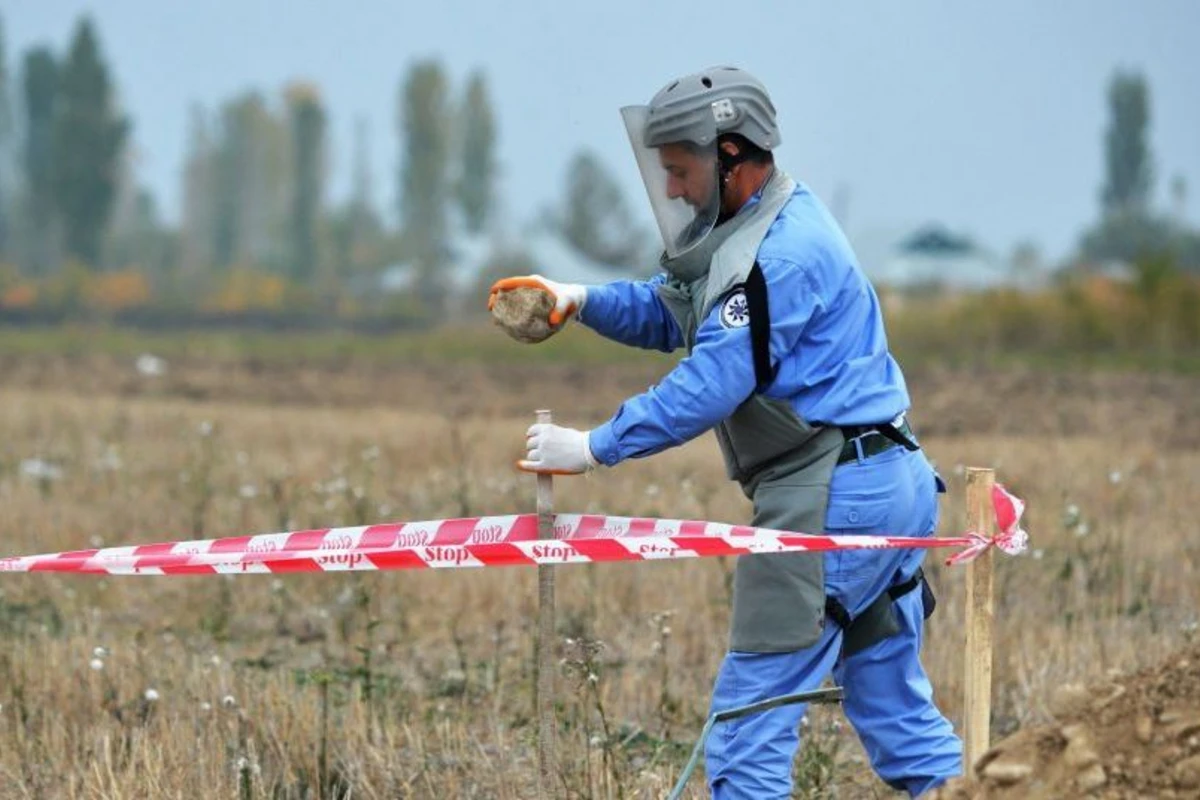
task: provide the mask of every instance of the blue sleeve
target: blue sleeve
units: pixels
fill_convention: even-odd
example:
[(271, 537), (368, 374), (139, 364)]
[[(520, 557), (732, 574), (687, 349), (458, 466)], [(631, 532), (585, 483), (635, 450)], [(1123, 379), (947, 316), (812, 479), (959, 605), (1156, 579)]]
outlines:
[[(625, 459), (648, 456), (696, 437), (731, 415), (757, 388), (748, 322), (722, 322), (724, 302), (718, 302), (698, 329), (696, 347), (656, 387), (626, 401), (609, 421), (589, 432), (589, 445), (597, 461), (611, 467)], [(824, 303), (820, 282), (811, 269), (805, 269), (785, 260), (759, 260), (767, 284), (771, 323), (770, 351), (772, 363), (799, 358), (796, 349), (802, 332)]]
[(684, 345), (682, 334), (674, 318), (658, 296), (657, 288), (665, 282), (666, 275), (659, 275), (647, 281), (618, 281), (588, 288), (587, 300), (578, 316), (578, 320), (605, 337), (625, 345), (670, 352)]
[(755, 389), (755, 380), (748, 326), (727, 328), (722, 325), (719, 304), (699, 327), (695, 348), (658, 385), (626, 401), (609, 421), (589, 433), (589, 444), (597, 462), (612, 466), (625, 459), (643, 457), (683, 443), (705, 432), (730, 415)]

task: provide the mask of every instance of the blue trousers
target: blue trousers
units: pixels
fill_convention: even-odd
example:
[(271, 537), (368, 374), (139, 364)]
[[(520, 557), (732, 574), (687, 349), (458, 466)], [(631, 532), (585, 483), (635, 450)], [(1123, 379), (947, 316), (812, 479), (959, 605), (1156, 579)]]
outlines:
[[(962, 745), (949, 722), (933, 704), (931, 685), (919, 659), (923, 626), (923, 605), (919, 589), (898, 598), (894, 605), (901, 631), (844, 660), (841, 656), (842, 629), (828, 620), (818, 642), (805, 650), (783, 653), (729, 652), (723, 660), (714, 687), (711, 710), (715, 712), (790, 693), (817, 689), (830, 674), (845, 691), (844, 711), (863, 744), (875, 771), (885, 782), (916, 796), (962, 773)], [(896, 447), (869, 458), (839, 466), (833, 474), (827, 518), (827, 531), (841, 534), (932, 536), (938, 521), (936, 476), (923, 454)], [(711, 733), (706, 746), (706, 772), (714, 800), (763, 800), (791, 797), (793, 760), (799, 744), (799, 724), (806, 706), (793, 705), (722, 723)], [(825, 554), (825, 589), (856, 617), (883, 591), (914, 574), (924, 558), (924, 550), (869, 550)]]

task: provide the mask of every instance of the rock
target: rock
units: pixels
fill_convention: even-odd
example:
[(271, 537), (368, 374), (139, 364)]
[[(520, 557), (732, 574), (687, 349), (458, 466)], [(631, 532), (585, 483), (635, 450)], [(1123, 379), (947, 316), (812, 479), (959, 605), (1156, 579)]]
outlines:
[(1135, 735), (1138, 741), (1144, 744), (1149, 744), (1153, 736), (1153, 720), (1147, 715), (1142, 714), (1135, 721)]
[(1125, 686), (1119, 684), (1112, 687), (1105, 696), (1096, 700), (1092, 704), (1093, 710), (1099, 710), (1104, 708), (1124, 695), (1127, 690)]
[(538, 343), (548, 338), (558, 330), (549, 324), (549, 315), (555, 304), (548, 293), (539, 289), (522, 287), (497, 293), (491, 312), (494, 322), (513, 338), (523, 343)]
[(928, 800), (971, 800), (972, 796), (971, 790), (971, 786), (967, 778), (963, 777), (958, 777), (951, 779), (928, 795)]
[(1081, 684), (1062, 684), (1054, 690), (1049, 701), (1049, 710), (1054, 717), (1061, 719), (1073, 717), (1085, 710), (1090, 699), (1089, 692)]
[(1173, 770), (1175, 780), (1179, 788), (1191, 789), (1200, 787), (1200, 755), (1194, 755), (1176, 764)]
[(1087, 792), (1097, 789), (1103, 786), (1107, 783), (1107, 777), (1104, 768), (1098, 764), (1094, 764), (1076, 777), (1076, 783), (1080, 790)]
[(1173, 726), (1170, 731), (1170, 737), (1179, 741), (1185, 741), (1200, 731), (1200, 717), (1193, 717)]
[(1086, 743), (1090, 743), (1090, 733), (1087, 726), (1083, 724), (1075, 724), (1064, 726), (1061, 730), (1062, 735), (1069, 744), (1078, 741), (1082, 741)]
[(996, 760), (986, 765), (982, 771), (982, 775), (985, 779), (994, 781), (1001, 786), (1013, 785), (1026, 779), (1032, 774), (1033, 770), (1029, 764)]
[(1083, 769), (1098, 763), (1099, 757), (1095, 750), (1086, 742), (1081, 739), (1069, 743), (1063, 755), (1063, 759), (1068, 765), (1077, 769)]
[(1099, 757), (1094, 747), (1091, 732), (1084, 724), (1066, 725), (1062, 730), (1063, 737), (1068, 741), (1062, 756), (1065, 763), (1076, 770), (1085, 770), (1099, 762)]

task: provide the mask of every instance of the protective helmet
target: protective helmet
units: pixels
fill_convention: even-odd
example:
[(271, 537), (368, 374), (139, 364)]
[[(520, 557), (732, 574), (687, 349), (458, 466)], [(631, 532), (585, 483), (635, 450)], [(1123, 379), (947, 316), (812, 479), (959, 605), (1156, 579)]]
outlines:
[(721, 187), (717, 142), (721, 134), (738, 133), (763, 150), (774, 150), (781, 140), (772, 103), (763, 84), (744, 70), (725, 66), (715, 67), (674, 80), (654, 95), (649, 104), (620, 109), (664, 243), (667, 256), (673, 258), (698, 245), (715, 226), (720, 211)]
[(650, 148), (673, 142), (688, 141), (701, 146), (709, 146), (720, 134), (738, 133), (763, 150), (772, 150), (780, 144), (781, 137), (776, 120), (776, 111), (764, 85), (747, 72), (736, 67), (720, 66), (686, 76), (672, 82), (658, 92), (649, 103), (644, 145)]

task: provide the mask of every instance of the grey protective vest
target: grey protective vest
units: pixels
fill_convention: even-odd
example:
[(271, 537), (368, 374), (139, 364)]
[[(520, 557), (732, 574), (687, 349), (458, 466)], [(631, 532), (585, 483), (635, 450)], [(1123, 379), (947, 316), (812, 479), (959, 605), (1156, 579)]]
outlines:
[[(754, 526), (810, 533), (824, 531), (830, 479), (844, 440), (839, 428), (809, 426), (786, 401), (772, 399), (754, 392), (715, 430), (729, 477), (739, 482), (746, 496), (754, 502)], [(826, 612), (822, 555), (802, 553), (739, 557), (735, 570), (730, 650), (752, 652), (786, 652), (805, 648), (819, 639)], [(689, 352), (694, 345), (698, 326), (723, 296), (745, 282), (754, 267), (763, 238), (795, 190), (795, 182), (777, 169), (764, 187), (760, 201), (713, 230), (700, 245), (677, 258), (662, 261), (669, 277), (658, 293), (682, 330)]]

